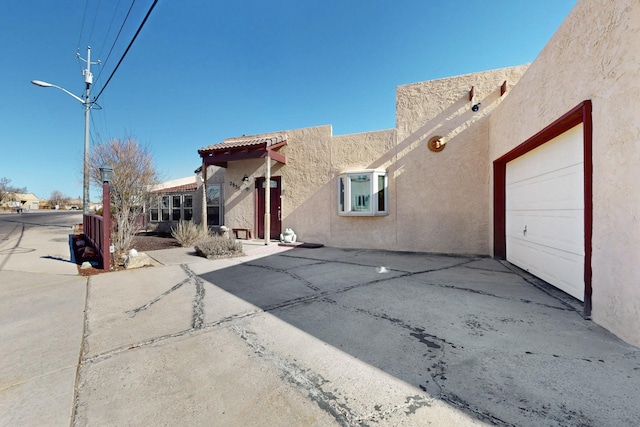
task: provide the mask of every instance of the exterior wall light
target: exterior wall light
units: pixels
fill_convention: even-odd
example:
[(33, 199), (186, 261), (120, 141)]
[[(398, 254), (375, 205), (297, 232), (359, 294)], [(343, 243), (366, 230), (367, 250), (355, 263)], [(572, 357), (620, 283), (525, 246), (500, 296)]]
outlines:
[(445, 147), (446, 143), (443, 137), (441, 136), (435, 136), (431, 138), (430, 138), (426, 146), (430, 149), (429, 150), (434, 152), (438, 152), (442, 151)]

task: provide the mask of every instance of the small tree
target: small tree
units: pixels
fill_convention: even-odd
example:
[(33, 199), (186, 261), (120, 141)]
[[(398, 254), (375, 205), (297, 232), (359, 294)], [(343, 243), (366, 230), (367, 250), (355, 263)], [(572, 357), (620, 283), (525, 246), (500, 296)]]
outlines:
[(126, 139), (112, 139), (106, 143), (94, 146), (89, 163), (91, 180), (101, 186), (100, 166), (110, 166), (114, 169), (110, 184), (111, 192), (111, 202), (114, 224), (114, 229), (111, 234), (111, 240), (115, 250), (115, 259), (128, 251), (131, 247), (135, 234), (140, 231), (144, 212), (144, 202), (148, 199), (150, 188), (157, 183), (157, 175), (149, 148), (141, 145), (134, 139), (130, 137)]
[(11, 180), (4, 177), (0, 179), (0, 204), (6, 201), (10, 201), (15, 200), (15, 193), (26, 193), (27, 191), (26, 187), (15, 187), (11, 185), (10, 186)]
[(70, 199), (71, 198), (67, 196), (62, 193), (62, 192), (58, 190), (53, 190), (50, 196), (50, 198), (48, 203), (51, 208), (57, 205), (66, 205)]

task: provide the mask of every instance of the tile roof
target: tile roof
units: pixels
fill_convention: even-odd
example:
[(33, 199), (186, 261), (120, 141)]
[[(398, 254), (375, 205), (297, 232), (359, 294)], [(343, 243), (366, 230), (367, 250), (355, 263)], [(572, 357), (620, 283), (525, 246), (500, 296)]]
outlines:
[(246, 136), (225, 139), (223, 142), (214, 144), (200, 149), (199, 152), (217, 151), (222, 150), (235, 148), (250, 147), (264, 145), (269, 146), (278, 144), (287, 140), (287, 135), (283, 133), (277, 133), (273, 134)]
[(153, 190), (152, 193), (170, 193), (189, 192), (196, 191), (197, 187), (198, 186), (196, 182), (192, 182), (194, 183), (185, 184), (172, 187), (159, 189), (157, 190)]

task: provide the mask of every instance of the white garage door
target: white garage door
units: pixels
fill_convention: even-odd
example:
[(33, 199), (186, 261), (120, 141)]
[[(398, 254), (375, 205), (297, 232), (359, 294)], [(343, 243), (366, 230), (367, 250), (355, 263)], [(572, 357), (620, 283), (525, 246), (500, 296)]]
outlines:
[(506, 164), (506, 249), (508, 261), (533, 274), (580, 300), (584, 301), (584, 195), (583, 126), (579, 125), (516, 159)]

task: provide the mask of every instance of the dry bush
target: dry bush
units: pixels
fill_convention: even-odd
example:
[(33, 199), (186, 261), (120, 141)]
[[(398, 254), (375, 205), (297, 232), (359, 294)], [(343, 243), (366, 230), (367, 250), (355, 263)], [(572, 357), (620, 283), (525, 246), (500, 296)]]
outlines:
[(210, 235), (207, 229), (201, 224), (196, 224), (192, 221), (180, 220), (175, 227), (171, 227), (171, 234), (178, 242), (183, 247), (189, 247), (193, 246), (199, 242), (206, 240)]
[(217, 235), (212, 235), (207, 239), (197, 243), (195, 246), (196, 253), (201, 256), (211, 259), (240, 256), (244, 255), (242, 245), (242, 243), (232, 238), (231, 239)]
[(149, 199), (149, 190), (157, 181), (157, 173), (153, 164), (153, 159), (148, 147), (140, 144), (134, 139), (130, 137), (125, 139), (119, 139), (115, 138), (103, 143), (94, 146), (89, 161), (91, 180), (102, 189), (102, 182), (99, 168), (106, 165), (113, 167), (113, 173), (110, 188), (113, 228), (111, 235), (111, 243), (115, 249), (114, 259), (118, 259), (120, 255), (125, 254), (132, 246), (134, 236), (142, 229), (145, 201)]

